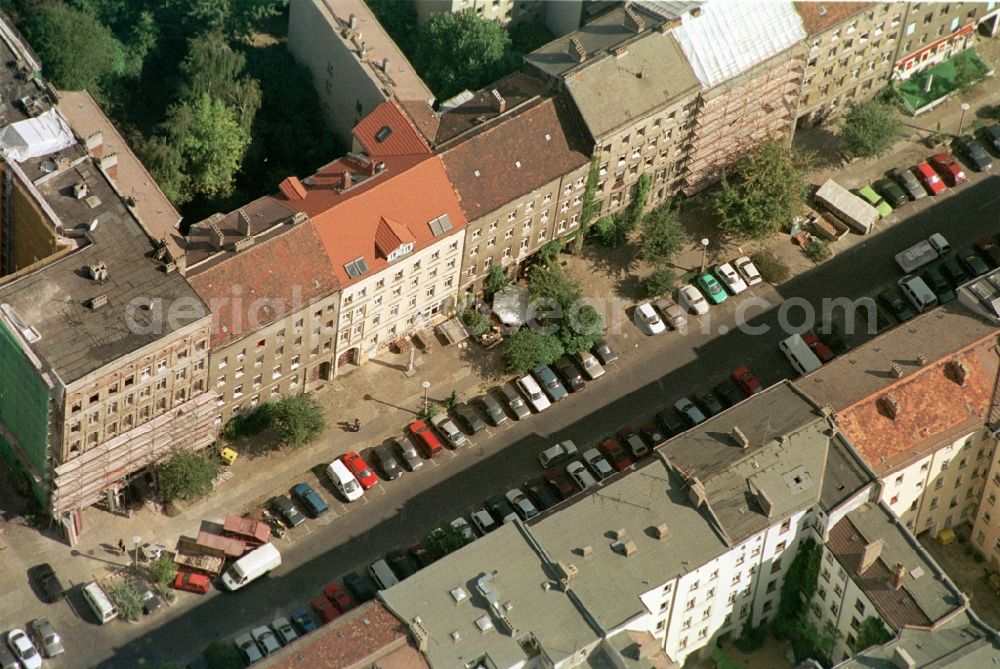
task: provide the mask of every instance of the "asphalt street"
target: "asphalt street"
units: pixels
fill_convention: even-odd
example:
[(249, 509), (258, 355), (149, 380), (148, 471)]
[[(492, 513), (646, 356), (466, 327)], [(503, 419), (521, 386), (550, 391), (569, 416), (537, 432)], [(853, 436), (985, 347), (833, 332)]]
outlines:
[[(536, 453), (557, 440), (570, 438), (583, 450), (627, 424), (637, 427), (680, 397), (709, 389), (742, 364), (748, 364), (766, 386), (794, 373), (776, 346), (784, 335), (778, 327), (782, 301), (796, 296), (817, 307), (824, 298), (871, 296), (902, 275), (892, 260), (896, 253), (936, 232), (944, 233), (954, 250), (971, 244), (976, 237), (1000, 231), (1000, 176), (971, 175), (970, 182), (945, 195), (908, 204), (892, 215), (906, 219), (845, 250), (807, 273), (776, 288), (764, 284), (711, 310), (709, 321), (693, 321), (687, 334), (672, 333), (646, 338), (626, 321), (621, 334), (613, 338), (621, 356), (605, 376), (543, 413), (471, 438), (473, 445), (451, 452), (394, 482), (383, 482), (360, 503), (334, 505), (332, 514), (289, 532), (278, 543), (284, 564), (269, 576), (236, 593), (212, 592), (203, 597), (181, 593), (179, 602), (136, 626), (116, 623), (99, 628), (88, 617), (60, 629), (74, 656), (52, 666), (132, 668), (156, 656), (188, 662), (212, 641), (223, 640), (303, 606), (329, 582), (395, 548), (405, 548), (433, 528), (481, 504), (484, 499), (542, 473)], [(750, 334), (736, 327), (740, 305), (754, 304), (746, 313), (750, 325), (770, 328), (765, 334)], [(854, 345), (872, 336), (862, 330), (849, 338)], [(804, 311), (797, 306), (789, 312), (796, 323)], [(69, 604), (82, 611), (82, 603), (74, 593)]]

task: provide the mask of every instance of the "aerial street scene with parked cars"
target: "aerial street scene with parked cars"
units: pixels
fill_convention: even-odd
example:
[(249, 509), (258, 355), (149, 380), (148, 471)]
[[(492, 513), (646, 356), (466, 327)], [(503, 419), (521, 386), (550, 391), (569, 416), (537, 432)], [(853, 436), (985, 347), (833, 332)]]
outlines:
[(0, 12), (0, 546), (0, 669), (324, 669), (395, 668), (976, 669), (1000, 665), (1000, 176), (999, 3), (987, 2), (372, 0), (7, 0)]

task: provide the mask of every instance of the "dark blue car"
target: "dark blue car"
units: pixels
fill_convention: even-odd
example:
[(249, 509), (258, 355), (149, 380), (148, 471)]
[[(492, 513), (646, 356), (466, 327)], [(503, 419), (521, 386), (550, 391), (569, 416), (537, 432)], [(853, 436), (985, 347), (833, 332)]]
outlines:
[(291, 618), (292, 622), (301, 634), (306, 634), (318, 628), (318, 624), (309, 612), (305, 609), (299, 609), (291, 613)]
[(292, 488), (292, 494), (309, 516), (315, 518), (328, 511), (328, 506), (319, 494), (315, 491), (306, 483), (300, 483)]

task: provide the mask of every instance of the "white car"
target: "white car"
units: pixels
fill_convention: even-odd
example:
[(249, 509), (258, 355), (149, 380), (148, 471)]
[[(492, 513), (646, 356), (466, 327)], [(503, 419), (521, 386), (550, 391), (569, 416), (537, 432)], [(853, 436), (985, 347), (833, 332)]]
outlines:
[(709, 309), (708, 304), (704, 296), (695, 286), (689, 284), (680, 287), (678, 290), (678, 302), (680, 306), (690, 313), (701, 315), (708, 313)]
[(497, 523), (490, 513), (485, 509), (478, 509), (473, 511), (470, 515), (472, 522), (481, 535), (485, 535), (494, 530), (498, 527)]
[(733, 263), (734, 267), (744, 279), (749, 287), (762, 282), (762, 278), (757, 268), (748, 256), (743, 256), (736, 259)]
[(606, 371), (594, 355), (589, 352), (585, 351), (574, 354), (574, 356), (579, 365), (589, 380), (593, 380), (605, 374)]
[(566, 470), (569, 475), (583, 491), (597, 485), (597, 481), (584, 465), (578, 461), (574, 461), (567, 466)]
[(540, 412), (550, 407), (551, 403), (542, 391), (535, 379), (530, 374), (520, 378), (516, 382), (518, 387), (525, 396), (528, 402), (536, 412)]
[(723, 263), (716, 268), (715, 273), (727, 290), (734, 295), (736, 295), (748, 289), (747, 283), (743, 280), (734, 268), (728, 263)]
[(455, 529), (461, 536), (465, 543), (472, 543), (477, 537), (475, 532), (466, 519), (462, 517), (457, 517), (449, 523), (451, 527)]
[(41, 656), (30, 639), (22, 629), (15, 628), (7, 634), (7, 643), (18, 659), (26, 669), (40, 669), (42, 665), (42, 660)]
[(599, 479), (606, 479), (614, 473), (614, 469), (610, 464), (603, 456), (596, 447), (584, 452), (582, 456), (584, 460), (592, 469)]
[(431, 418), (431, 422), (453, 447), (458, 447), (466, 443), (466, 436), (459, 430), (455, 424), (446, 413), (440, 413)]
[(245, 633), (235, 638), (234, 642), (248, 665), (261, 661), (263, 659), (263, 655), (255, 640), (252, 638), (250, 633)]
[(565, 440), (543, 451), (539, 455), (539, 460), (542, 467), (547, 468), (560, 461), (577, 456), (578, 450), (574, 442), (570, 440)]
[(645, 302), (636, 306), (633, 319), (636, 325), (648, 335), (653, 335), (665, 332), (666, 327), (649, 302)]
[(520, 489), (514, 488), (506, 493), (506, 497), (520, 517), (525, 521), (538, 515), (538, 510), (535, 506)]

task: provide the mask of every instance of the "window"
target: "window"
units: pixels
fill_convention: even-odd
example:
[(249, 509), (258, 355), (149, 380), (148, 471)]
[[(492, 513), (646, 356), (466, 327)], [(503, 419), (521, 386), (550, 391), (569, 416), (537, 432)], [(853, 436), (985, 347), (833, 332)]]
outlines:
[(780, 529), (780, 533), (783, 534), (789, 531), (790, 529), (791, 523), (791, 519), (786, 519), (782, 524)]
[(775, 550), (775, 554), (781, 553), (786, 547), (787, 542), (783, 541), (776, 545)]
[[(865, 612), (865, 605), (860, 599), (855, 602), (855, 609), (863, 616)], [(852, 624), (853, 627), (853, 621)]]
[(688, 599), (686, 606), (686, 610), (690, 610), (690, 609), (694, 608), (696, 602), (693, 598), (689, 600)]
[(280, 377), (282, 373), (282, 367), (281, 365), (277, 365), (273, 368), (272, 375), (272, 379), (276, 379)]

